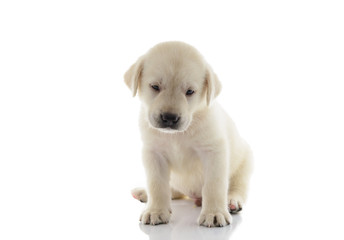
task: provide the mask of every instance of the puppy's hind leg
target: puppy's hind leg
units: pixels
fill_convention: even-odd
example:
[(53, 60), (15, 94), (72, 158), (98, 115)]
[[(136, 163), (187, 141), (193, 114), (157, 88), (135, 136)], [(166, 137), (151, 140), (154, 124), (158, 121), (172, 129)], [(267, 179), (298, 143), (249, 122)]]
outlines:
[(132, 189), (131, 193), (133, 197), (141, 202), (147, 202), (148, 199), (146, 190), (143, 188), (135, 188), (133, 189)]
[[(141, 202), (147, 202), (148, 198), (146, 190), (143, 188), (135, 188), (133, 189), (132, 189), (131, 193), (133, 197)], [(172, 200), (176, 199), (180, 199), (186, 196), (183, 195), (183, 194), (172, 188), (171, 187), (171, 192)]]
[(242, 162), (240, 166), (236, 171), (234, 175), (232, 176), (230, 180), (230, 184), (228, 196), (228, 208), (231, 214), (232, 213), (237, 213), (242, 210), (243, 204), (245, 203), (247, 196), (248, 187), (252, 169), (252, 163), (251, 156), (250, 156)]

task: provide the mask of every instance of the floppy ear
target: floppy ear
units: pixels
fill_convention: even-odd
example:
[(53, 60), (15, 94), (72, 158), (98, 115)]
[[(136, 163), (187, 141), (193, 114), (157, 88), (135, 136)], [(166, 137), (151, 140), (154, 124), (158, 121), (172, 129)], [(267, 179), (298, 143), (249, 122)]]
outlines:
[(216, 98), (219, 94), (221, 90), (222, 87), (220, 82), (218, 79), (218, 78), (209, 65), (207, 68), (205, 79), (206, 81), (206, 95), (207, 105), (209, 106), (212, 100)]
[(127, 71), (124, 76), (124, 80), (126, 84), (132, 92), (134, 98), (135, 94), (136, 95), (139, 83), (143, 69), (143, 61), (142, 57), (138, 59)]

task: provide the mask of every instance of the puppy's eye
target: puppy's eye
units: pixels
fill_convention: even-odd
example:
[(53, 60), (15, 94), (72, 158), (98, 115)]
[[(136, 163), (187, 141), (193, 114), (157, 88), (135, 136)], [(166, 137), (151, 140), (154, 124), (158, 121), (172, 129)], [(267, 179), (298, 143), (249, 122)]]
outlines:
[(188, 91), (187, 89), (186, 95), (189, 96), (193, 95), (194, 93), (194, 91), (189, 89)]
[(156, 91), (160, 91), (160, 89), (158, 85), (151, 85), (152, 89), (154, 89)]

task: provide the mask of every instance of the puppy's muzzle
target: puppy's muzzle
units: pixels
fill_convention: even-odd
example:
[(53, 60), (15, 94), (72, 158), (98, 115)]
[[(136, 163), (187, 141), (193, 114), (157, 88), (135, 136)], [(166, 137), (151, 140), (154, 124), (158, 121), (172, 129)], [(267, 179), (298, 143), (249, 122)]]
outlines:
[(160, 124), (159, 124), (161, 128), (170, 128), (175, 129), (179, 126), (178, 125), (180, 118), (177, 114), (166, 112), (168, 113), (164, 113), (160, 114)]

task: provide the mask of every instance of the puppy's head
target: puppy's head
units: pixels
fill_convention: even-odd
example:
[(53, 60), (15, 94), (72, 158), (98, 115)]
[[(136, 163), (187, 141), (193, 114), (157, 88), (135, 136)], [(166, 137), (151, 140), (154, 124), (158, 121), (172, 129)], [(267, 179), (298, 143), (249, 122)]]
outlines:
[(211, 101), (218, 95), (221, 89), (221, 85), (213, 71), (196, 49), (182, 42), (166, 42), (157, 45), (136, 61), (125, 74), (125, 82), (135, 96), (137, 91), (143, 104), (149, 124), (154, 128), (158, 129), (165, 132), (180, 132), (184, 131), (188, 128), (192, 121), (194, 113), (210, 105)]

